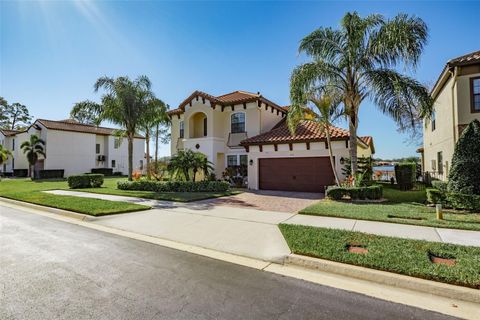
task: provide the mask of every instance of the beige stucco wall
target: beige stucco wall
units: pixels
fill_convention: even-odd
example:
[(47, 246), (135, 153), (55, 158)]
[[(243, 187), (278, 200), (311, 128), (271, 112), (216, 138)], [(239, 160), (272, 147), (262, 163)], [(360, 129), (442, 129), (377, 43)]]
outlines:
[[(463, 75), (458, 76), (452, 91), (452, 86), (454, 82), (453, 78), (450, 78), (435, 99), (434, 108), (436, 115), (436, 129), (432, 132), (431, 121), (426, 122), (424, 128), (424, 171), (434, 172), (438, 170), (439, 165), (437, 162), (437, 153), (442, 151), (443, 159), (443, 176), (437, 176), (445, 181), (447, 178), (456, 142), (459, 136), (458, 126), (467, 124), (476, 119), (480, 119), (480, 113), (472, 113), (470, 109), (471, 105), (470, 78), (480, 76), (480, 72), (475, 74)], [(434, 168), (431, 161), (436, 163)], [(453, 95), (453, 103), (452, 100), (452, 93)]]
[(458, 77), (457, 81), (458, 109), (458, 124), (468, 124), (475, 119), (480, 120), (480, 113), (471, 113), (471, 96), (470, 79), (473, 78), (480, 77), (480, 73), (475, 74), (467, 75)]
[[(424, 171), (435, 172), (433, 171), (438, 171), (439, 166), (437, 162), (437, 153), (441, 151), (443, 155), (444, 163), (443, 167), (445, 177), (447, 173), (446, 170), (450, 165), (451, 160), (454, 148), (454, 127), (452, 109), (452, 90), (453, 78), (451, 78), (445, 85), (443, 89), (436, 98), (434, 103), (434, 107), (436, 122), (436, 129), (432, 131), (431, 121), (424, 121), (424, 162), (425, 166)], [(435, 168), (432, 164), (432, 160), (436, 163)], [(455, 97), (456, 95), (455, 89), (453, 93)]]

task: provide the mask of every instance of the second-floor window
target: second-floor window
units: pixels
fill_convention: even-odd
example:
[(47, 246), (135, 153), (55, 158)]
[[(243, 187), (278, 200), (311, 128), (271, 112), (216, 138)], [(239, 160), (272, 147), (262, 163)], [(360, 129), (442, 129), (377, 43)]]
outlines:
[(231, 115), (231, 133), (241, 133), (245, 132), (245, 114), (243, 113), (235, 113)]
[(118, 149), (120, 147), (121, 143), (121, 139), (119, 138), (114, 138), (114, 149)]
[(207, 128), (207, 119), (206, 116), (203, 120), (203, 136), (207, 136), (208, 131)]
[(472, 78), (471, 81), (471, 111), (474, 112), (480, 112), (480, 77), (476, 77), (478, 78)]
[(184, 138), (184, 122), (182, 121), (180, 121), (179, 126), (179, 136), (180, 138)]
[(431, 124), (432, 130), (433, 132), (436, 128), (436, 115), (434, 111), (431, 116)]
[(96, 154), (100, 154), (100, 144), (96, 144)]

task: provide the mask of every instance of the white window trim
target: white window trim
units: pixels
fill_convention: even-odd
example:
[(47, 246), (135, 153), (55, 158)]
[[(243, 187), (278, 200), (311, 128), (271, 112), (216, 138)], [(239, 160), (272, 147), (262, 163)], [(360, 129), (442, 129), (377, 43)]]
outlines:
[(235, 114), (239, 113), (243, 113), (245, 121), (244, 120), (245, 126), (245, 134), (247, 131), (247, 116), (245, 111), (232, 111), (229, 117), (229, 133), (232, 133), (232, 116)]
[(225, 167), (228, 167), (228, 157), (231, 156), (236, 156), (236, 164), (237, 166), (240, 165), (240, 156), (247, 156), (247, 166), (248, 164), (248, 154), (246, 153), (237, 153), (235, 154), (226, 154), (225, 157)]

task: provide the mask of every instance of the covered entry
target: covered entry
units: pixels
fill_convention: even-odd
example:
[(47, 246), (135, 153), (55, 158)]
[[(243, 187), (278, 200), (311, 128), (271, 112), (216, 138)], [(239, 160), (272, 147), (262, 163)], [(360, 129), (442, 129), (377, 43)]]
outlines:
[(278, 190), (304, 192), (324, 192), (326, 186), (334, 184), (334, 177), (332, 168), (330, 162), (329, 157), (298, 157), (294, 158), (263, 158), (259, 159), (259, 188), (265, 190)]

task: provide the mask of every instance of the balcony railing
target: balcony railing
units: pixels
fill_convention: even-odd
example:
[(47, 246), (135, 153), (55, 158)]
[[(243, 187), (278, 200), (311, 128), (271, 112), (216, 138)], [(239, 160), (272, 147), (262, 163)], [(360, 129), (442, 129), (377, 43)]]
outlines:
[(242, 146), (240, 146), (240, 142), (248, 138), (247, 133), (245, 132), (242, 132), (238, 133), (229, 133), (229, 135), (227, 145), (230, 148), (242, 148)]

